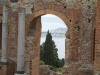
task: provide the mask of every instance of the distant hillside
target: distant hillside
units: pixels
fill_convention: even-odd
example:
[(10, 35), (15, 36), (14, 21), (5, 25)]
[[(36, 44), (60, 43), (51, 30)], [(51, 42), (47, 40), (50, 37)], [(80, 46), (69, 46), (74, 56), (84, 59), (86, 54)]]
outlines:
[[(59, 37), (57, 38), (65, 37), (65, 34), (67, 29), (65, 28), (57, 28), (59, 29), (51, 30), (50, 31), (53, 37)], [(46, 37), (47, 32), (42, 32), (41, 36), (44, 37)]]
[(66, 32), (66, 28), (60, 28), (50, 31), (52, 33), (61, 33), (65, 34)]

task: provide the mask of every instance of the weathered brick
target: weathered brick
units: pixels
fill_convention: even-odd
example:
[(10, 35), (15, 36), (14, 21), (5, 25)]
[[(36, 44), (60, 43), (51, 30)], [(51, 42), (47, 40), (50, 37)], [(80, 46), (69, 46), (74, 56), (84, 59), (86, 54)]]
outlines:
[[(11, 60), (16, 63), (17, 48), (18, 32), (18, 9), (21, 5), (25, 6), (26, 10), (26, 28), (25, 33), (26, 31), (25, 55), (25, 71), (27, 74), (28, 75), (39, 75), (39, 70), (40, 52), (40, 44), (41, 26), (41, 18), (40, 16), (47, 14), (52, 14), (57, 16), (61, 18), (65, 23), (68, 28), (69, 37), (66, 37), (66, 45), (65, 43), (66, 48), (65, 52), (66, 52), (65, 57), (66, 63), (63, 69), (63, 75), (93, 75), (93, 70), (95, 71), (100, 71), (100, 63), (99, 59), (100, 59), (98, 51), (100, 51), (100, 0), (94, 1), (95, 0), (19, 0), (19, 2), (17, 3), (11, 3), (11, 5), (8, 11), (8, 18), (9, 16), (8, 23), (8, 31), (9, 29), (8, 36), (8, 55)], [(2, 5), (0, 5), (0, 14), (2, 13)], [(95, 37), (93, 32), (95, 28), (96, 32), (95, 30)], [(93, 69), (93, 62), (95, 68)], [(95, 57), (94, 61), (93, 61), (94, 55)], [(1, 19), (2, 15), (0, 15), (0, 16)], [(1, 24), (1, 20), (0, 18), (0, 22)], [(92, 52), (94, 51), (95, 53)], [(34, 1), (34, 3), (32, 2)], [(95, 9), (96, 7), (96, 11)], [(96, 20), (93, 20), (94, 19)]]

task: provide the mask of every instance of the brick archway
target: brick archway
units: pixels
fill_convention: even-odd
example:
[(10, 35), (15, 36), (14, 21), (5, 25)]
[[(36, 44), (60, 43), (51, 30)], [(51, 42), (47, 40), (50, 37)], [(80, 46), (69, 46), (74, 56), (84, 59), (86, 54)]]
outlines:
[[(43, 9), (45, 10), (34, 11), (34, 13), (29, 17), (28, 18), (30, 19), (27, 19), (31, 21), (30, 22), (28, 26), (30, 26), (29, 29), (32, 29), (33, 26), (33, 31), (35, 28), (35, 30), (32, 36), (35, 38), (31, 40), (34, 40), (33, 47), (33, 52), (32, 57), (33, 55), (32, 68), (31, 66), (32, 70), (31, 71), (32, 75), (39, 75), (39, 64), (40, 58), (39, 60), (40, 56), (40, 52), (39, 45), (40, 47), (39, 43), (40, 44), (41, 24), (41, 16), (47, 14), (52, 14), (57, 16), (61, 18), (65, 23), (68, 27), (68, 33), (66, 37), (66, 41), (68, 39), (70, 40), (65, 42), (67, 43), (68, 42), (72, 45), (69, 45), (69, 49), (65, 50), (66, 54), (65, 52), (65, 58), (69, 63), (66, 65), (72, 64), (73, 65), (75, 66), (70, 66), (73, 68), (74, 68), (72, 72), (73, 73), (69, 73), (72, 74), (77, 75), (78, 71), (78, 63), (77, 64), (76, 62), (78, 62), (78, 48), (79, 43), (78, 41), (77, 43), (79, 37), (77, 36), (80, 35), (79, 32), (76, 27), (79, 22), (81, 22), (78, 20), (80, 19), (75, 16), (77, 16), (77, 12), (75, 13), (73, 13), (71, 9), (68, 13), (69, 14), (71, 14), (66, 17), (66, 15), (59, 12), (55, 10), (47, 9)], [(63, 74), (68, 74), (64, 72), (66, 71), (65, 70), (63, 70)], [(75, 63), (74, 62), (73, 64), (69, 62), (72, 62), (74, 61)], [(69, 69), (71, 68), (69, 67), (68, 66), (69, 70), (71, 70), (73, 69)], [(77, 40), (77, 41), (73, 41), (76, 40)], [(30, 33), (29, 31), (28, 33)]]

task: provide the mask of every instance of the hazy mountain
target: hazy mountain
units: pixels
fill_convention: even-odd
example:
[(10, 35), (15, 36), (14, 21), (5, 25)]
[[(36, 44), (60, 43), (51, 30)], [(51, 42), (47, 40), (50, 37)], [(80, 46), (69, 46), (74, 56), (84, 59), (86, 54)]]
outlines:
[(65, 34), (67, 29), (65, 28), (59, 28), (57, 29), (49, 31), (52, 33), (61, 33)]
[[(51, 30), (50, 31), (50, 32), (54, 38), (55, 37), (61, 38), (62, 36), (62, 38), (66, 36), (65, 35), (67, 29), (65, 28), (57, 28), (59, 29)], [(46, 37), (47, 32), (42, 32), (41, 37)]]

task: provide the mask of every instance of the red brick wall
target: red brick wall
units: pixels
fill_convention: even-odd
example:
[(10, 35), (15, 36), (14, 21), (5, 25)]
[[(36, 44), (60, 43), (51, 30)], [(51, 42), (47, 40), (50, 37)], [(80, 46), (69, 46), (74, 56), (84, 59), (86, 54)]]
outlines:
[[(87, 56), (86, 53), (90, 53), (87, 55), (90, 55), (91, 51), (89, 44), (89, 42), (84, 44), (85, 41), (86, 43), (89, 38), (88, 37), (88, 30), (89, 32), (91, 28), (88, 26), (87, 25), (88, 23), (82, 17), (82, 21), (87, 24), (85, 25), (83, 30), (82, 26), (83, 27), (80, 21), (80, 14), (83, 9), (80, 9), (80, 5), (73, 5), (73, 7), (67, 6), (62, 3), (50, 2), (46, 1), (46, 2), (39, 1), (41, 2), (36, 2), (34, 6), (34, 13), (30, 15), (26, 15), (26, 38), (33, 38), (33, 44), (32, 46), (29, 42), (26, 46), (26, 52), (29, 52), (27, 54), (29, 53), (33, 55), (29, 55), (30, 58), (31, 56), (31, 65), (27, 64), (25, 66), (29, 65), (28, 70), (31, 70), (32, 75), (39, 75), (39, 63), (40, 53), (39, 55), (40, 48), (39, 50), (40, 44), (39, 45), (40, 40), (40, 36), (41, 28), (40, 19), (38, 17), (45, 14), (53, 14), (60, 17), (67, 25), (69, 29), (70, 39), (72, 39), (68, 42), (70, 42), (69, 51), (70, 51), (69, 53), (70, 55), (67, 60), (68, 62), (67, 66), (65, 66), (64, 75), (77, 75), (78, 67), (78, 61), (79, 57), (78, 53), (79, 49), (77, 49), (82, 46), (80, 45), (83, 45), (82, 48), (80, 48), (80, 59), (83, 65), (84, 65), (85, 62), (86, 66), (88, 63), (91, 64), (91, 62), (89, 62), (91, 58), (91, 56)], [(8, 25), (9, 27), (8, 32), (9, 30), (8, 39), (8, 48), (9, 52), (8, 54), (10, 59), (16, 62), (17, 47), (18, 33), (18, 12), (16, 12), (9, 10), (9, 14)], [(33, 25), (33, 30), (32, 30), (35, 34), (32, 36), (27, 35), (28, 31), (32, 29), (29, 29), (30, 25)], [(87, 38), (82, 39), (82, 36), (80, 39), (80, 32), (85, 32), (83, 36)], [(83, 42), (83, 43), (79, 40), (81, 39), (84, 41)], [(78, 27), (79, 24), (79, 30), (77, 29)], [(87, 15), (83, 16), (85, 17), (87, 17)], [(28, 56), (26, 54), (25, 56), (29, 57)], [(29, 60), (29, 59), (25, 60), (25, 61)], [(31, 53), (30, 51), (32, 50), (32, 52)], [(81, 42), (80, 44), (78, 43)], [(40, 0), (36, 0), (38, 1)], [(85, 14), (87, 14), (86, 12)], [(88, 18), (84, 18), (86, 19)], [(79, 75), (81, 75), (80, 73)], [(37, 27), (34, 27), (35, 26)], [(89, 36), (90, 38), (90, 35)]]
[(16, 70), (15, 71), (16, 67), (15, 63), (10, 63), (12, 64), (7, 65), (7, 75), (14, 75)]
[(15, 73), (15, 67), (16, 67), (15, 63), (11, 61), (12, 62), (7, 63), (9, 64), (1, 65), (0, 63), (0, 75), (14, 75)]
[(94, 66), (95, 64), (95, 69), (96, 71), (100, 71), (100, 0), (98, 0), (97, 4), (96, 13), (96, 25), (95, 38), (95, 61)]

